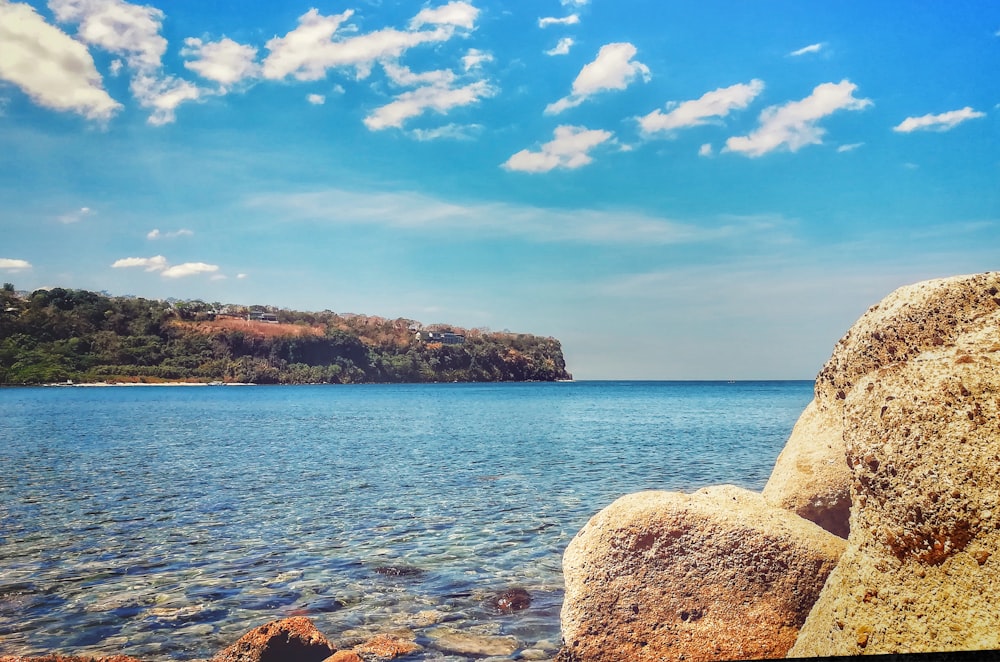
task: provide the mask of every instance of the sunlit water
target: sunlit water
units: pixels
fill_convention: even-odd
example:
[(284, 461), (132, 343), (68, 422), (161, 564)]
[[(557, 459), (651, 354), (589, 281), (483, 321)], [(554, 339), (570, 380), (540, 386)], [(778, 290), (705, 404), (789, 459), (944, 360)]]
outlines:
[[(465, 660), (437, 644), (441, 628), (492, 636), (514, 636), (519, 647), (550, 651), (558, 646), (562, 551), (590, 516), (623, 494), (645, 489), (688, 490), (727, 482), (758, 490), (763, 486), (794, 422), (811, 397), (811, 382), (581, 382), (538, 384), (464, 384), (253, 387), (0, 389), (0, 655), (50, 652), (125, 653), (149, 660), (207, 658), (256, 625), (293, 614), (305, 614), (332, 640), (408, 628), (423, 648), (412, 660)], [(498, 614), (490, 598), (508, 587), (524, 587), (533, 599), (529, 608), (509, 614)], [(375, 572), (382, 565), (421, 571), (395, 577)]]

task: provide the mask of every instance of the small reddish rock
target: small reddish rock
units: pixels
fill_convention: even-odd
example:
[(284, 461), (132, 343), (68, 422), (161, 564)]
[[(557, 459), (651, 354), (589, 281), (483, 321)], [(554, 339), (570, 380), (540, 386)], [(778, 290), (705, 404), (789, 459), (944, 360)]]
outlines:
[(233, 644), (213, 657), (211, 662), (321, 662), (336, 652), (334, 646), (319, 632), (307, 617), (293, 617), (268, 623), (250, 631)]
[(358, 654), (350, 650), (342, 650), (337, 652), (323, 661), (324, 662), (362, 662), (362, 658), (360, 658)]

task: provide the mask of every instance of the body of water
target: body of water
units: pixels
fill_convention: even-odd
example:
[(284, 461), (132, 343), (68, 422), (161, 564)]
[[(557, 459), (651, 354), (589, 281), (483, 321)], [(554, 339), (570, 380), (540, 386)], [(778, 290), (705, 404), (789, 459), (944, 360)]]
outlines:
[[(723, 482), (761, 490), (795, 421), (812, 396), (812, 382), (576, 382), (572, 383), (226, 387), (37, 388), (0, 389), (0, 654), (124, 653), (148, 660), (206, 659), (256, 625), (290, 615), (307, 615), (331, 640), (406, 629), (424, 649), (407, 660), (458, 660), (471, 658), (451, 648), (442, 633), (517, 640), (518, 650), (552, 651), (558, 644), (562, 552), (587, 519), (622, 494), (649, 489), (688, 491)], [(527, 610), (499, 614), (491, 598), (512, 586), (526, 589), (533, 600)]]

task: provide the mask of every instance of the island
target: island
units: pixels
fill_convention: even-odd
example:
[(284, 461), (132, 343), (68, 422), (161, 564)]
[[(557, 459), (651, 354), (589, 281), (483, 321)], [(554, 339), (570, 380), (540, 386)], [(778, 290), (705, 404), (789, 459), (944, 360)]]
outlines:
[(40, 289), (33, 292), (18, 292), (7, 282), (0, 290), (0, 385), (107, 383), (187, 383), (311, 384), (536, 381), (570, 380), (560, 342), (556, 338), (484, 329), (467, 329), (444, 324), (424, 325), (416, 321), (348, 313), (295, 311), (271, 306), (247, 306), (186, 300), (157, 300), (62, 288)]

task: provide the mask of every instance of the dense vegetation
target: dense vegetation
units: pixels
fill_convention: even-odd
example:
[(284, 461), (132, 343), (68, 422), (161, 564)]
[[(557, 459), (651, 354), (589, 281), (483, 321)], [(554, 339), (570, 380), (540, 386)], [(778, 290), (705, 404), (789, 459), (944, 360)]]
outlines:
[[(555, 380), (569, 378), (558, 340), (521, 334), (459, 329), (438, 325), (426, 328), (411, 320), (332, 313), (307, 313), (256, 306), (251, 308), (198, 301), (170, 302), (127, 297), (112, 297), (87, 291), (56, 288), (18, 296), (9, 282), (0, 291), (0, 384), (32, 384), (66, 382), (209, 381), (264, 383), (320, 383)], [(452, 332), (466, 336), (462, 344), (446, 344), (419, 339), (417, 331)], [(267, 312), (277, 323), (247, 319), (253, 313)]]

